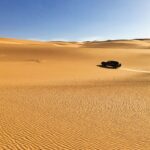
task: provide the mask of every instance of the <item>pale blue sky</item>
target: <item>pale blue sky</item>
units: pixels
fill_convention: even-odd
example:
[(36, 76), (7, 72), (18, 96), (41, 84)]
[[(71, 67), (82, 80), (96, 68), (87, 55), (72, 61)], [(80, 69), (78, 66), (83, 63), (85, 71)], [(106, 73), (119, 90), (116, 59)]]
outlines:
[(45, 40), (69, 40), (73, 41), (88, 40), (94, 40), (117, 39), (121, 39), (144, 38), (150, 38), (150, 0), (0, 0), (0, 37), (6, 37), (26, 39)]

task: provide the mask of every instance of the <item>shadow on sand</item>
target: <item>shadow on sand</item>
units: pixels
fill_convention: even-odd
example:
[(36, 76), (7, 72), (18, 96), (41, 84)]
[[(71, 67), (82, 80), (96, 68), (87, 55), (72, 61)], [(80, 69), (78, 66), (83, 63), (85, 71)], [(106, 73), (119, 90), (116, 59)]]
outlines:
[(95, 66), (107, 69), (118, 69), (118, 68), (111, 66), (105, 66), (101, 65), (97, 65)]

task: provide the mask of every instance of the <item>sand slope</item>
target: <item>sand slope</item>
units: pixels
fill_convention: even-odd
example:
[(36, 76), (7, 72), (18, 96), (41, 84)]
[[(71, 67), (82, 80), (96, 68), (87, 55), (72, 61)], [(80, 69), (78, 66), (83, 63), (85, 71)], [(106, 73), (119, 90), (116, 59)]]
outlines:
[[(72, 42), (43, 42), (1, 38), (0, 41), (0, 149), (26, 149), (49, 150), (53, 149), (68, 150), (92, 149), (105, 150), (149, 150), (150, 146), (150, 49), (150, 40), (147, 39), (143, 40), (120, 41), (94, 42), (84, 42), (80, 43)], [(100, 68), (96, 66), (102, 61), (113, 59), (120, 61), (123, 65), (122, 68), (115, 70)]]

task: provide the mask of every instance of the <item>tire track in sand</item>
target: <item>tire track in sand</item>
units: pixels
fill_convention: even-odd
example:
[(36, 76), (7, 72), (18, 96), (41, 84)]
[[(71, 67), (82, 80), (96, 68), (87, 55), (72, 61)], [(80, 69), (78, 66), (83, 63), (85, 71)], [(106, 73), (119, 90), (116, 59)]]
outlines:
[(137, 69), (127, 68), (121, 68), (120, 70), (132, 72), (143, 73), (145, 73), (150, 74), (150, 71), (146, 70)]

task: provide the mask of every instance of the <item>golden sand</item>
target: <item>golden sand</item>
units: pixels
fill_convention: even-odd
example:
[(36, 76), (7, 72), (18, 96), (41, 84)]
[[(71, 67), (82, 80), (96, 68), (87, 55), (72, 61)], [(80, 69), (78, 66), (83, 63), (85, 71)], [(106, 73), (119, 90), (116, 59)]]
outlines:
[[(10, 39), (0, 39), (0, 149), (9, 150), (70, 150), (150, 150), (150, 49), (150, 40), (111, 41), (103, 42), (86, 42), (80, 43), (70, 42), (46, 42), (30, 41)], [(105, 69), (96, 66), (103, 60), (117, 60), (122, 63), (122, 67), (116, 70), (112, 69)]]

